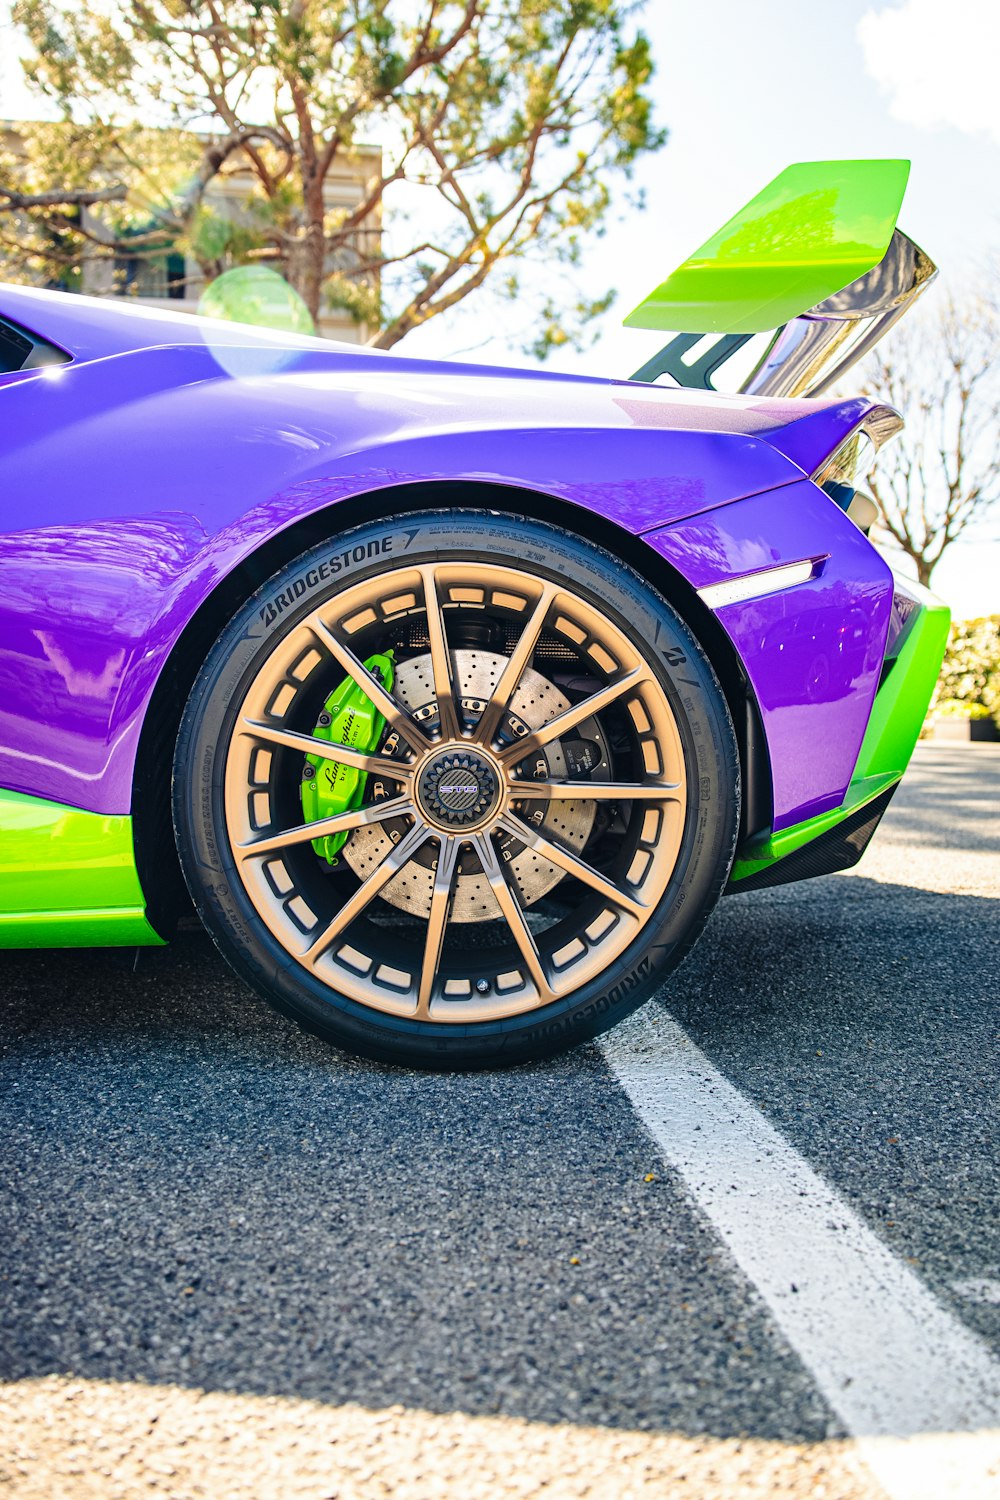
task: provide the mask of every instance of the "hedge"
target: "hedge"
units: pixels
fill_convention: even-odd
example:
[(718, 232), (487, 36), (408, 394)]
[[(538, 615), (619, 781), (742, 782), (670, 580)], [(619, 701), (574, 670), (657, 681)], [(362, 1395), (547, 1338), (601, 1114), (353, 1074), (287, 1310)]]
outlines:
[(974, 620), (955, 622), (952, 626), (947, 650), (930, 712), (940, 716), (980, 719), (993, 718), (1000, 730), (1000, 615), (992, 615)]

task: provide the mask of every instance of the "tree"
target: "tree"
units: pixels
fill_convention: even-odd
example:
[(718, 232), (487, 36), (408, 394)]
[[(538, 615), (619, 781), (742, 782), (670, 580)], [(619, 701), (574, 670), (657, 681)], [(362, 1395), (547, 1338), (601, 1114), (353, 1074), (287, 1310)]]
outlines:
[[(632, 26), (635, 0), (127, 0), (110, 10), (98, 0), (16, 0), (13, 15), (32, 43), (26, 77), (61, 106), (72, 146), (57, 148), (51, 127), (32, 140), (28, 173), (0, 160), (0, 229), (8, 258), (22, 245), (22, 263), (37, 279), (49, 265), (76, 263), (85, 244), (95, 255), (155, 255), (181, 243), (210, 276), (250, 255), (271, 260), (300, 292), (315, 317), (324, 306), (341, 305), (380, 326), (374, 344), (390, 348), (410, 330), (449, 310), (506, 266), (501, 290), (516, 296), (523, 267), (533, 259), (550, 269), (534, 338), (537, 352), (568, 336), (559, 316), (574, 294), (568, 283), (586, 233), (600, 231), (615, 176), (628, 177), (638, 156), (663, 144), (646, 89), (653, 72), (648, 39)], [(250, 212), (237, 226), (214, 219), (203, 203), (207, 186), (237, 154), (252, 167), (255, 187)], [(358, 204), (331, 210), (323, 190), (332, 168), (361, 141), (375, 141), (384, 151)], [(150, 125), (205, 130), (192, 161), (188, 134), (172, 183), (148, 168)], [(365, 231), (384, 206), (389, 210), (385, 242)], [(577, 303), (578, 323), (610, 299)], [(550, 268), (558, 262), (569, 270), (554, 291)]]
[(927, 585), (944, 552), (957, 540), (979, 530), (995, 511), (1000, 497), (1000, 321), (987, 303), (977, 298), (962, 307), (950, 299), (936, 316), (893, 334), (866, 367), (866, 392), (902, 412), (907, 426), (880, 457), (869, 487), (882, 512), (881, 526), (914, 563), (920, 582)]

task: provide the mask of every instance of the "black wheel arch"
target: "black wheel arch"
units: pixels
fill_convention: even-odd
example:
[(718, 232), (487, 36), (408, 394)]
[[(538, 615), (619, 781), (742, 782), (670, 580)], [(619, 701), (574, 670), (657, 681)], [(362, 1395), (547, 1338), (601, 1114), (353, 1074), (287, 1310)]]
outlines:
[(770, 764), (759, 706), (738, 654), (716, 618), (685, 578), (641, 538), (594, 512), (542, 491), (484, 481), (436, 480), (369, 491), (315, 511), (285, 527), (218, 581), (181, 633), (162, 668), (144, 716), (133, 777), (132, 816), (137, 867), (151, 924), (166, 938), (192, 909), (175, 847), (171, 813), (170, 780), (174, 749), (185, 703), (209, 648), (231, 616), (268, 578), (302, 552), (377, 516), (455, 507), (500, 511), (548, 523), (594, 542), (625, 561), (669, 600), (701, 643), (720, 682), (737, 736), (743, 791), (738, 848), (768, 833), (772, 799)]

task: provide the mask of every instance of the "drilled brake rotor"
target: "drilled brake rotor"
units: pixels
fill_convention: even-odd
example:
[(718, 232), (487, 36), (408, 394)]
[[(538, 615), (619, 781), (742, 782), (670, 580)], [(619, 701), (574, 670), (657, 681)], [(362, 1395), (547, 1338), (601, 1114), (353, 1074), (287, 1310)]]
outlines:
[[(567, 698), (551, 682), (529, 667), (524, 672), (500, 729), (512, 740), (537, 729), (570, 706)], [(471, 724), (483, 710), (508, 662), (506, 657), (483, 650), (459, 650), (452, 653), (453, 671), (463, 714)], [(583, 850), (593, 828), (596, 806), (592, 800), (549, 802), (535, 801), (524, 805), (526, 820), (567, 849)], [(525, 907), (536, 904), (565, 877), (562, 870), (508, 834), (500, 834), (495, 842)], [(500, 916), (499, 908), (474, 854), (462, 854), (453, 891), (451, 922), (484, 922)], [(428, 844), (379, 894), (405, 913), (425, 917), (430, 913), (435, 849)], [(429, 652), (397, 666), (394, 694), (423, 728), (431, 728), (438, 719)], [(407, 825), (403, 820), (396, 831), (390, 821), (355, 830), (342, 850), (344, 859), (361, 879), (380, 864)], [(589, 720), (573, 734), (588, 749), (584, 757), (591, 780), (605, 780), (609, 777), (607, 746), (596, 720)], [(547, 745), (539, 755), (536, 773), (544, 779), (561, 780), (576, 774), (559, 742)]]

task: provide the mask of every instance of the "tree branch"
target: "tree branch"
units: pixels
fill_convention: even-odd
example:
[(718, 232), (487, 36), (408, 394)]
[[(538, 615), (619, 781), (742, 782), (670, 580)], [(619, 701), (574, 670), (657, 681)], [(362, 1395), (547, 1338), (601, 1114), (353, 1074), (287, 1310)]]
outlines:
[(23, 193), (0, 185), (0, 212), (38, 208), (82, 207), (114, 202), (124, 202), (129, 191), (125, 184), (117, 184), (104, 189), (59, 189), (38, 193)]

